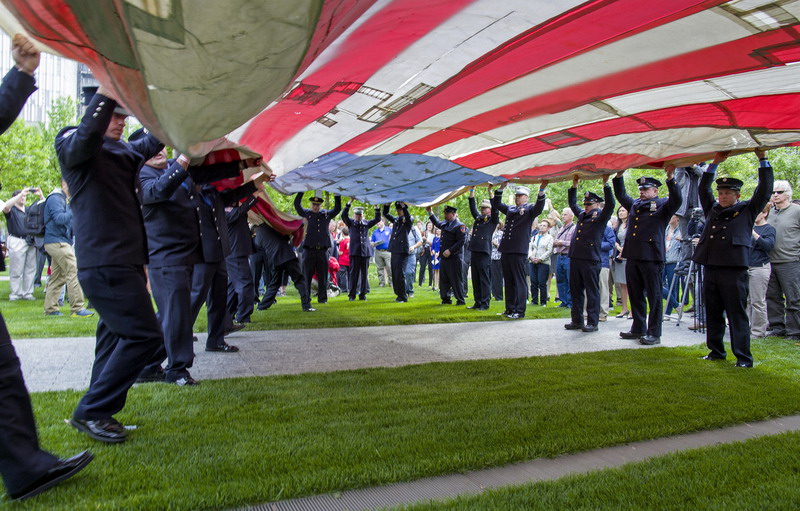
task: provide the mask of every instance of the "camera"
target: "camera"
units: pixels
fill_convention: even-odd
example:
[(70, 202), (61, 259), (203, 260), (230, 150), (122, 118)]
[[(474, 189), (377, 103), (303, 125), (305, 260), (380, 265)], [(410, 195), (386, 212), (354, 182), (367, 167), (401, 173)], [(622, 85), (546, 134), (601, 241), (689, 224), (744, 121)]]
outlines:
[(29, 192), (34, 193), (37, 191), (37, 187), (32, 186), (28, 188), (28, 190)]
[(691, 213), (691, 220), (699, 221), (705, 218), (702, 208), (694, 208)]

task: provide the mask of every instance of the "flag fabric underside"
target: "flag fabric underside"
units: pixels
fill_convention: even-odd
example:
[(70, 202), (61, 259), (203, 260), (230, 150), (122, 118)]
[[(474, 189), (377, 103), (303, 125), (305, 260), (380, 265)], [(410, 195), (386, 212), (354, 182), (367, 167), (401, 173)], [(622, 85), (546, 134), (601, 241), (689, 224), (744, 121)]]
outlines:
[(319, 189), (378, 203), (400, 200), (423, 204), (444, 200), (468, 186), (511, 179), (523, 182), (569, 179), (576, 172), (587, 178), (627, 168), (699, 161), (718, 151), (797, 144), (800, 132), (800, 0), (592, 0), (329, 0), (261, 1), (120, 0), (90, 3), (79, 0), (4, 0), (0, 23), (8, 31), (23, 29), (54, 52), (86, 63), (103, 84), (113, 88), (144, 125), (166, 142), (197, 156), (222, 147), (262, 156), (278, 178), (274, 186), (283, 193)]

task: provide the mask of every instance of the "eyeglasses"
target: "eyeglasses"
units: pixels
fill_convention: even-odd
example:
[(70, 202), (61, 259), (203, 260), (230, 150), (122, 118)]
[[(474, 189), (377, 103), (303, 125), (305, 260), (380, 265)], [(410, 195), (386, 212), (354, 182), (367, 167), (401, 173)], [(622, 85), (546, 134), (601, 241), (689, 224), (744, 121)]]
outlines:
[(774, 195), (779, 195), (784, 193), (786, 191), (784, 190), (776, 190), (771, 193)]

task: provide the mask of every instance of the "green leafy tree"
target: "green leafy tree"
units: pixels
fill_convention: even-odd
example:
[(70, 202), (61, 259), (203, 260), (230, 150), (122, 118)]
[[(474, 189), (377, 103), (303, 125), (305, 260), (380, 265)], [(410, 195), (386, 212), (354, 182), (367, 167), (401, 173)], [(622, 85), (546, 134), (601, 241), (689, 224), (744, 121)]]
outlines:
[(56, 135), (63, 127), (76, 124), (76, 104), (73, 98), (62, 97), (54, 101), (48, 112), (47, 124), (37, 123), (28, 124), (19, 118), (0, 138), (0, 179), (2, 179), (3, 187), (0, 197), (7, 199), (13, 190), (34, 186), (42, 188), (45, 194), (60, 184), (60, 171), (54, 148), (54, 142)]
[(47, 179), (49, 163), (47, 149), (41, 128), (36, 125), (29, 125), (18, 119), (0, 138), (0, 178), (3, 184), (3, 189), (0, 195), (4, 200), (10, 197), (13, 190), (28, 187), (41, 187), (46, 192), (49, 184)]
[(46, 125), (39, 125), (43, 137), (43, 141), (48, 157), (48, 165), (46, 169), (46, 181), (49, 186), (48, 188), (43, 187), (43, 190), (49, 190), (60, 185), (60, 169), (55, 150), (54, 141), (59, 131), (65, 127), (72, 126), (77, 124), (77, 103), (74, 98), (66, 97), (62, 97), (54, 100), (48, 112), (48, 117)]

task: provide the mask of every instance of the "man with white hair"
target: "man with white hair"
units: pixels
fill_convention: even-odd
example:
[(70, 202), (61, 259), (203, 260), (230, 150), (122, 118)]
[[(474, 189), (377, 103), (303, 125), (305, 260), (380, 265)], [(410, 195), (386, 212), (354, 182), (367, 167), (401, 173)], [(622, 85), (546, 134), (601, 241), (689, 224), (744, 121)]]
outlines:
[(26, 224), (26, 203), (29, 194), (37, 194), (40, 201), (44, 199), (40, 188), (26, 188), (21, 190), (15, 190), (9, 200), (4, 203), (2, 210), (5, 216), (8, 229), (7, 245), (9, 260), (10, 301), (21, 300), (34, 300), (33, 291), (37, 265), (37, 250), (29, 233)]
[(556, 234), (553, 246), (553, 250), (558, 256), (555, 271), (555, 276), (557, 285), (558, 297), (561, 302), (560, 307), (568, 308), (572, 308), (572, 303), (570, 291), (570, 264), (569, 251), (576, 227), (573, 221), (574, 216), (572, 211), (569, 207), (562, 210), (562, 215), (563, 225)]
[(776, 243), (770, 254), (771, 274), (767, 292), (767, 308), (769, 324), (767, 335), (785, 336), (795, 340), (800, 340), (800, 206), (792, 203), (792, 189), (789, 181), (779, 180), (774, 182), (772, 192), (772, 200), (775, 210), (769, 217), (768, 223), (776, 229)]

